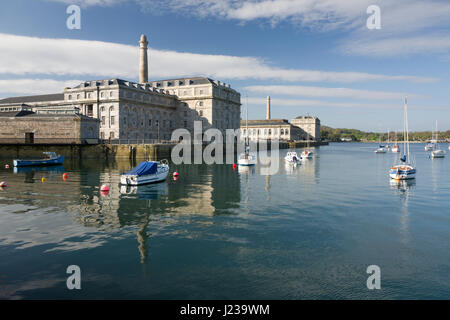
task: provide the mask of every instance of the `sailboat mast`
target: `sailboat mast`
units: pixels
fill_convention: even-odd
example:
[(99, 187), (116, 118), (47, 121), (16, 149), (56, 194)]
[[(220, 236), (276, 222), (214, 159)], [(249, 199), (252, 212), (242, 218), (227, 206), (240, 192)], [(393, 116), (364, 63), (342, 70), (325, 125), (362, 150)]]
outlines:
[(410, 161), (410, 154), (409, 137), (409, 128), (408, 124), (407, 107), (407, 99), (405, 96), (405, 118), (406, 128), (407, 146), (407, 157), (409, 163)]

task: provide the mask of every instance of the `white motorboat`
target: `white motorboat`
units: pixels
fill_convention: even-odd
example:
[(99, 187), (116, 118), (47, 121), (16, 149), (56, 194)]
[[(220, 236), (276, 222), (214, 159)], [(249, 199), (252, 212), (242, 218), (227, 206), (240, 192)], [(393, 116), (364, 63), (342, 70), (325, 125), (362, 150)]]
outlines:
[(297, 164), (301, 160), (297, 153), (298, 152), (290, 151), (292, 152), (287, 152), (286, 156), (284, 158), (287, 163), (293, 164)]
[(435, 143), (433, 142), (431, 142), (426, 145), (425, 146), (425, 151), (433, 151), (435, 148)]
[(444, 158), (446, 153), (445, 152), (444, 150), (438, 149), (437, 150), (433, 150), (431, 153), (431, 158)]
[(434, 148), (435, 149), (431, 151), (431, 158), (444, 158), (446, 153), (445, 152), (445, 151), (439, 148), (438, 139), (439, 139), (438, 122), (436, 119), (435, 141), (436, 141)]
[(169, 166), (167, 160), (162, 160), (160, 161), (146, 161), (142, 162), (135, 168), (129, 172), (121, 175), (120, 180), (121, 185), (130, 185), (134, 186), (139, 185), (164, 181), (167, 177), (169, 170)]
[(375, 151), (375, 153), (387, 153), (388, 149), (386, 146), (382, 145), (380, 145), (379, 148), (378, 147)]
[(403, 154), (400, 159), (400, 163), (390, 168), (389, 174), (391, 179), (400, 180), (405, 180), (414, 179), (416, 174), (416, 170), (415, 166), (412, 162), (411, 159), (409, 143), (409, 136), (408, 132), (409, 130), (408, 126), (407, 109), (407, 101), (405, 96), (404, 109), (404, 126), (403, 130), (404, 134), (404, 141)]
[(301, 154), (301, 158), (302, 160), (307, 159), (311, 159), (313, 155), (313, 151), (309, 150), (304, 150)]

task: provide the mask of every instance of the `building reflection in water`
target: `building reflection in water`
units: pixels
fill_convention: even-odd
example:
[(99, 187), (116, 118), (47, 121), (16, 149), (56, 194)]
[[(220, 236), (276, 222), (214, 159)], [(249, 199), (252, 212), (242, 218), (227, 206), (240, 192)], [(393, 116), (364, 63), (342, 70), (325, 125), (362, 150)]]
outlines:
[[(120, 174), (129, 170), (135, 165), (127, 161), (122, 161), (100, 171), (89, 173), (89, 177), (84, 177), (86, 184), (94, 187), (81, 188), (80, 202), (70, 210), (77, 213), (75, 219), (84, 226), (101, 228), (105, 230), (111, 230), (129, 226), (137, 226), (138, 249), (140, 253), (142, 263), (146, 262), (148, 249), (147, 244), (149, 238), (147, 227), (157, 215), (162, 215), (166, 218), (171, 217), (195, 215), (211, 216), (230, 213), (232, 209), (239, 207), (240, 199), (240, 185), (239, 176), (230, 165), (185, 165), (171, 166), (171, 172), (176, 170), (180, 175), (175, 182), (170, 174), (165, 182), (134, 187), (120, 185)], [(109, 195), (101, 196), (99, 188), (103, 184), (108, 184), (110, 188)], [(202, 223), (207, 223), (203, 219)]]

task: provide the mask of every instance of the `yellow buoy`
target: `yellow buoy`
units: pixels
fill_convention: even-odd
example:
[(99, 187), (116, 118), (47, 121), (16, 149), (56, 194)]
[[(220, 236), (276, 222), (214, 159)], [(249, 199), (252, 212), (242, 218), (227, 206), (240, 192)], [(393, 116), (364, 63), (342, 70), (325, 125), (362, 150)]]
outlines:
[(41, 180), (42, 182), (46, 182), (44, 181), (46, 180), (43, 176)]

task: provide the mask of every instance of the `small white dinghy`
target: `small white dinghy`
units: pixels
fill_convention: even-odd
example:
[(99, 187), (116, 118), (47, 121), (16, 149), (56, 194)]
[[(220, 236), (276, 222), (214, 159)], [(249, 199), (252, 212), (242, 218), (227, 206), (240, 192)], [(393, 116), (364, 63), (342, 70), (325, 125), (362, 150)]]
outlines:
[(304, 150), (301, 154), (301, 159), (303, 160), (307, 159), (311, 159), (313, 155), (313, 151), (309, 150)]
[(293, 152), (287, 152), (286, 156), (284, 158), (287, 163), (296, 164), (300, 162), (300, 158), (297, 153), (292, 151)]
[(129, 172), (121, 175), (120, 182), (123, 185), (131, 185), (133, 186), (158, 182), (166, 180), (169, 170), (169, 166), (167, 160), (162, 160), (160, 161), (146, 161), (142, 162), (135, 168)]

